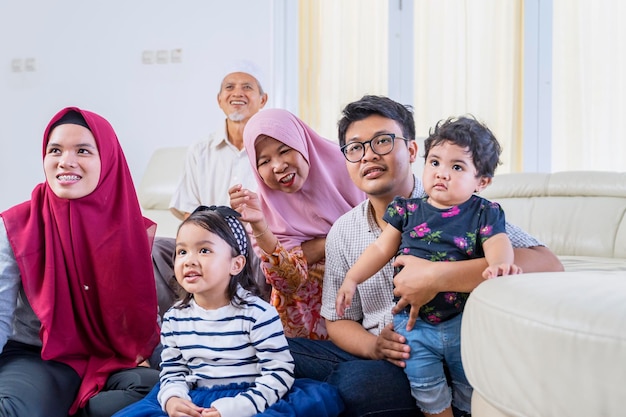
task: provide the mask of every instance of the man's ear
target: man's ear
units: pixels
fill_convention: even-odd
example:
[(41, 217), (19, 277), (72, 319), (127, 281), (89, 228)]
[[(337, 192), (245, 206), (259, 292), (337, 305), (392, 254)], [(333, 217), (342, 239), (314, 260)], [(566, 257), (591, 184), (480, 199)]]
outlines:
[(269, 94), (265, 93), (261, 96), (261, 106), (259, 107), (263, 108), (267, 102), (268, 100), (268, 95)]
[(479, 181), (475, 190), (476, 193), (479, 193), (492, 183), (492, 178), (490, 177), (483, 176), (481, 177), (480, 177)]
[(237, 255), (239, 256), (234, 257), (231, 261), (230, 275), (234, 276), (241, 272), (245, 266), (246, 262), (246, 258), (242, 255)]
[(416, 140), (409, 140), (411, 141), (407, 141), (408, 148), (410, 156), (410, 161), (411, 163), (415, 162), (418, 156), (418, 145)]

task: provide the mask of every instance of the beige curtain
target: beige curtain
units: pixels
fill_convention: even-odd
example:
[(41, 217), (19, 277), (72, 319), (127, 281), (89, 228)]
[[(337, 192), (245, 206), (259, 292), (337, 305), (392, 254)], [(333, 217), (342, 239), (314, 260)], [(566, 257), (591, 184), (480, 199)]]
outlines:
[[(503, 165), (498, 172), (519, 170), (521, 166), (522, 108), (522, 0), (429, 0), (414, 2), (415, 107), (417, 136), (426, 136), (430, 127), (444, 117), (471, 113), (489, 125), (503, 145)], [(300, 116), (322, 134), (336, 139), (336, 122), (344, 105), (366, 94), (387, 94), (388, 2), (379, 0), (300, 0)]]
[(376, 0), (300, 0), (299, 6), (300, 14), (300, 78), (299, 116), (321, 135), (333, 140), (337, 140), (337, 122), (344, 106), (366, 94), (387, 94), (387, 48), (388, 6), (386, 1)]
[(523, 73), (522, 0), (457, 0), (453, 1), (418, 1), (414, 3), (415, 21), (415, 44), (414, 48), (416, 129), (419, 136), (427, 136), (429, 130), (439, 119), (470, 113), (488, 125), (503, 146), (502, 163), (496, 173), (519, 171), (522, 165), (522, 109)]
[(575, 170), (603, 170), (626, 171), (626, 143), (624, 139), (626, 128), (626, 22), (626, 2), (619, 0), (554, 0), (553, 51), (553, 114), (552, 137), (552, 171)]
[[(426, 136), (430, 127), (440, 119), (470, 112), (488, 124), (503, 145), (502, 165), (497, 173), (521, 171), (522, 167), (523, 73), (523, 0), (414, 0), (414, 101), (418, 136)], [(626, 38), (626, 2), (619, 0), (553, 0), (552, 171), (592, 169), (626, 171), (626, 142), (622, 138), (626, 125)], [(332, 139), (336, 137), (336, 123), (343, 105), (367, 93), (387, 94), (388, 1), (379, 0), (300, 0), (300, 116), (321, 133)]]

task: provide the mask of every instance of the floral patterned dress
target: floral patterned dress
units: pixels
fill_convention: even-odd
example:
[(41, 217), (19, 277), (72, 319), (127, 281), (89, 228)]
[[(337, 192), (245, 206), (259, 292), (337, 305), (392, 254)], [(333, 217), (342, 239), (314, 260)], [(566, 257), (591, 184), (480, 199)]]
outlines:
[[(397, 255), (412, 255), (432, 261), (443, 261), (447, 262), (484, 257), (482, 243), (494, 235), (505, 232), (505, 215), (500, 205), (473, 194), (469, 200), (457, 206), (445, 209), (439, 209), (427, 203), (427, 197), (419, 198), (408, 198), (396, 197), (388, 206), (383, 219), (402, 232), (401, 244)], [(469, 294), (457, 292), (441, 292), (432, 300), (420, 308), (419, 317), (430, 323), (435, 324), (451, 319), (462, 312)]]
[(279, 242), (271, 255), (262, 251), (261, 258), (262, 262), (261, 267), (268, 281), (272, 287), (270, 302), (278, 311), (287, 337), (301, 337), (320, 340), (328, 338), (324, 317), (320, 315), (322, 296), (322, 287), (325, 264), (324, 259), (308, 267), (301, 247), (297, 246), (290, 250), (286, 250)]

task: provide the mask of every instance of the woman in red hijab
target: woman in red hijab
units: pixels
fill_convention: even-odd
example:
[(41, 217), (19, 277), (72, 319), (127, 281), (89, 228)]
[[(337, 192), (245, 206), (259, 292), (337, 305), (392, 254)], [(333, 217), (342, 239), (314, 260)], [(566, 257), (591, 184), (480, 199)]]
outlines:
[(113, 128), (105, 119), (94, 113), (76, 108), (65, 108), (53, 117), (45, 131), (43, 141), (43, 163), (46, 181), (36, 186), (29, 200), (0, 213), (0, 349), (0, 415), (63, 417), (70, 415), (107, 416), (144, 396), (158, 379), (158, 371), (139, 365), (149, 358), (158, 341), (157, 306), (150, 251), (155, 225), (142, 216), (126, 160)]

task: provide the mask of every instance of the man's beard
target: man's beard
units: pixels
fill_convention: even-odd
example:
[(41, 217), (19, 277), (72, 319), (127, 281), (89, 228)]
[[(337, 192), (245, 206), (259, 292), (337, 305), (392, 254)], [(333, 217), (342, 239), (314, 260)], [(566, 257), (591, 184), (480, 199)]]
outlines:
[(232, 121), (233, 122), (240, 122), (244, 120), (245, 118), (245, 114), (241, 113), (243, 112), (235, 111), (228, 115), (228, 119)]

